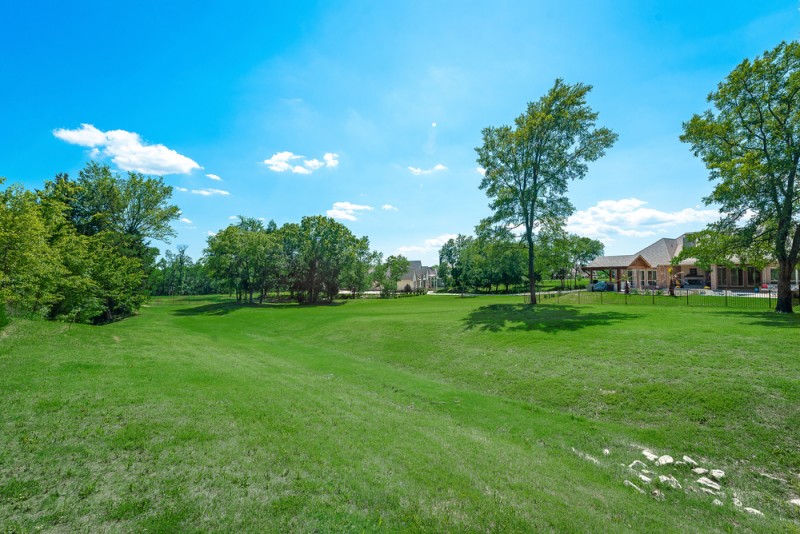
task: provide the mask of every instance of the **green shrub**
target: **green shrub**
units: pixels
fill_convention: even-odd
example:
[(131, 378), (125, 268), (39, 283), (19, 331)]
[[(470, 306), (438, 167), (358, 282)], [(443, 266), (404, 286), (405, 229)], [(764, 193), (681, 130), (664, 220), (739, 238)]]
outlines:
[(0, 328), (2, 328), (9, 324), (10, 320), (7, 313), (5, 303), (2, 301), (0, 301)]

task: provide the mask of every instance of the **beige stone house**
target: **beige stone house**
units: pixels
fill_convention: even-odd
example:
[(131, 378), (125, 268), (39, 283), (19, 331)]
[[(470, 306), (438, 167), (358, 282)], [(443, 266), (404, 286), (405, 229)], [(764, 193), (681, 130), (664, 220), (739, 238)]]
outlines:
[[(707, 271), (697, 266), (693, 258), (684, 259), (677, 266), (670, 263), (685, 247), (692, 246), (685, 233), (677, 238), (662, 238), (647, 247), (632, 255), (598, 257), (583, 268), (593, 279), (602, 279), (614, 282), (618, 290), (622, 290), (626, 280), (632, 289), (667, 288), (672, 277), (681, 287), (709, 287), (713, 289), (750, 289), (777, 282), (778, 274), (778, 265), (771, 265), (761, 269), (746, 265), (742, 265), (732, 268), (721, 266), (713, 266)], [(795, 268), (793, 284), (797, 284), (800, 279), (800, 272)]]
[(411, 291), (431, 289), (438, 287), (437, 280), (438, 282), (437, 269), (426, 266), (423, 266), (420, 260), (411, 260), (407, 271), (397, 283), (397, 291), (403, 291), (407, 289)]

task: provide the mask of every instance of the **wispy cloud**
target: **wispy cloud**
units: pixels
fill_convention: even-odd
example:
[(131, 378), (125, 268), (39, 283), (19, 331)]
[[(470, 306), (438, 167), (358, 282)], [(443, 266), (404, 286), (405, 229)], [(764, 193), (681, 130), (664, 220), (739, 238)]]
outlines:
[(216, 195), (223, 196), (228, 196), (231, 194), (227, 191), (218, 189), (208, 188), (203, 189), (195, 189), (191, 190), (191, 193), (203, 196), (212, 196)]
[(288, 151), (284, 151), (276, 153), (271, 157), (263, 162), (270, 170), (277, 172), (290, 172), (296, 174), (309, 174), (321, 168), (326, 167), (331, 168), (339, 165), (338, 155), (334, 153), (325, 153), (323, 157), (323, 161), (316, 159), (305, 159), (305, 157)]
[(210, 231), (207, 231), (207, 235), (210, 237), (216, 236), (217, 232)]
[(446, 233), (448, 234), (442, 234), (438, 236), (424, 240), (423, 245), (407, 245), (398, 247), (397, 251), (403, 254), (412, 253), (429, 253), (437, 250), (449, 240), (457, 237), (457, 234)]
[(483, 168), (479, 166), (475, 168), (476, 172), (483, 176), (487, 175), (486, 174), (486, 169)]
[(398, 211), (398, 208), (390, 204), (384, 204), (381, 208), (382, 210), (393, 211)]
[(178, 221), (187, 224), (192, 224), (192, 221), (189, 219), (185, 217), (182, 218)]
[(188, 189), (183, 187), (176, 186), (174, 189), (180, 192), (188, 192)]
[(222, 181), (221, 177), (215, 174), (206, 174), (206, 177), (212, 180), (217, 181)]
[(114, 165), (124, 171), (132, 171), (155, 175), (188, 174), (195, 169), (202, 168), (195, 161), (161, 144), (148, 144), (143, 141), (139, 134), (122, 130), (112, 130), (104, 132), (89, 124), (82, 124), (80, 128), (71, 130), (60, 128), (53, 131), (54, 136), (69, 143), (91, 148), (90, 154), (91, 158), (109, 157)]
[(447, 167), (441, 164), (436, 164), (435, 166), (429, 169), (425, 169), (414, 167), (409, 166), (408, 169), (412, 174), (416, 176), (420, 175), (429, 174), (436, 172), (443, 171), (447, 170)]
[(335, 219), (342, 220), (356, 221), (359, 214), (359, 212), (372, 211), (373, 207), (366, 205), (360, 205), (347, 202), (335, 202), (330, 210), (327, 210), (326, 214), (330, 217)]
[(601, 240), (613, 240), (614, 236), (634, 238), (661, 235), (676, 227), (689, 224), (701, 226), (718, 219), (720, 215), (718, 210), (689, 208), (670, 212), (645, 207), (648, 202), (634, 198), (627, 198), (618, 200), (604, 200), (585, 210), (578, 211), (568, 219), (566, 229), (571, 232)]

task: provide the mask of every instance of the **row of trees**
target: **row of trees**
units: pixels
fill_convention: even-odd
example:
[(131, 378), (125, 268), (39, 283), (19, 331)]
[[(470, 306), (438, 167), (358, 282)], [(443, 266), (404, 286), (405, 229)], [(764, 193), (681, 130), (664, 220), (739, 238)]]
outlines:
[(30, 191), (18, 186), (11, 186), (0, 192), (0, 300), (16, 314), (29, 314), (64, 320), (100, 323), (126, 316), (136, 311), (147, 296), (146, 280), (153, 268), (159, 250), (150, 246), (150, 239), (163, 239), (173, 234), (171, 223), (179, 214), (178, 207), (169, 203), (172, 189), (159, 178), (149, 178), (137, 173), (120, 176), (111, 172), (109, 167), (92, 162), (80, 171), (76, 181), (60, 173), (40, 190)]
[(332, 301), (343, 289), (356, 296), (377, 284), (388, 294), (396, 288), (397, 282), (408, 268), (408, 260), (402, 256), (389, 256), (384, 263), (381, 253), (370, 250), (368, 237), (358, 238), (345, 226), (328, 217), (320, 216), (306, 216), (299, 223), (287, 223), (279, 228), (272, 220), (266, 225), (259, 220), (245, 217), (210, 237), (203, 262), (212, 287), (222, 288), (234, 294), (239, 301), (262, 302), (271, 294), (279, 295), (284, 292), (304, 303), (316, 303), (323, 300)]
[[(440, 250), (439, 276), (448, 287), (458, 290), (481, 289), (498, 291), (502, 285), (505, 291), (528, 280), (527, 259), (527, 247), (505, 226), (494, 226), (489, 218), (476, 227), (474, 236), (459, 235), (445, 243)], [(534, 281), (545, 279), (560, 279), (563, 287), (565, 281), (572, 279), (574, 286), (579, 268), (603, 253), (603, 244), (596, 240), (560, 231), (539, 232), (533, 236), (538, 258), (535, 266)]]

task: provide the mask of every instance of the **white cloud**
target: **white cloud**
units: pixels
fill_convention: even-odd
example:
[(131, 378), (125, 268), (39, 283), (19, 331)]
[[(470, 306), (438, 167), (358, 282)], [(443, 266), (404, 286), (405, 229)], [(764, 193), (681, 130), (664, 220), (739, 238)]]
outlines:
[(192, 221), (189, 219), (185, 217), (184, 217), (179, 220), (179, 221), (186, 224), (192, 224)]
[(417, 176), (419, 175), (430, 174), (435, 172), (447, 170), (447, 167), (441, 164), (436, 164), (435, 166), (429, 169), (424, 169), (416, 167), (408, 167), (408, 169), (413, 175)]
[(338, 158), (338, 154), (332, 153), (326, 153), (323, 157), (327, 167), (336, 167), (339, 163)]
[(335, 202), (330, 210), (327, 210), (326, 214), (330, 217), (335, 219), (342, 220), (356, 221), (359, 214), (359, 212), (368, 211), (372, 211), (373, 207), (366, 205), (360, 205), (347, 202)]
[(457, 234), (448, 233), (446, 234), (442, 234), (438, 236), (424, 240), (423, 245), (407, 245), (398, 247), (397, 251), (403, 254), (410, 253), (430, 253), (439, 250), (448, 240), (457, 238)]
[(475, 168), (476, 172), (483, 176), (487, 175), (486, 174), (486, 170), (483, 168), (479, 166)]
[(210, 237), (216, 236), (217, 232), (210, 231), (207, 231), (207, 235)]
[(218, 189), (209, 188), (204, 189), (193, 189), (191, 192), (194, 194), (205, 196), (210, 196), (217, 195), (224, 196), (228, 196), (231, 194), (227, 191)]
[(683, 225), (694, 225), (698, 228), (718, 219), (720, 215), (717, 210), (688, 208), (678, 211), (668, 212), (646, 207), (647, 202), (633, 197), (619, 200), (604, 200), (585, 210), (578, 211), (568, 219), (566, 229), (571, 232), (601, 240), (613, 240), (614, 236), (634, 238), (662, 235), (671, 229)]
[(382, 210), (393, 211), (398, 211), (398, 208), (390, 204), (384, 204), (381, 208)]
[(229, 220), (237, 220), (240, 218), (237, 216), (233, 215), (228, 217)]
[[(324, 154), (323, 158), (324, 162), (317, 159), (304, 159), (304, 156), (297, 155), (288, 151), (282, 151), (274, 154), (271, 158), (264, 160), (264, 164), (271, 170), (275, 172), (284, 172), (289, 171), (295, 174), (310, 174), (314, 171), (324, 167), (334, 167), (338, 165), (338, 154), (328, 153)], [(300, 165), (293, 164), (294, 160), (303, 160)]]
[(212, 180), (217, 181), (222, 181), (221, 177), (215, 174), (206, 174), (206, 177)]
[(188, 189), (183, 187), (179, 187), (177, 186), (176, 185), (175, 190), (182, 192), (188, 192)]
[(194, 170), (202, 168), (194, 161), (161, 144), (152, 145), (144, 143), (138, 133), (121, 130), (112, 130), (104, 132), (89, 124), (82, 124), (81, 128), (73, 130), (60, 128), (53, 131), (54, 136), (69, 143), (92, 148), (90, 152), (91, 158), (108, 157), (118, 168), (124, 171), (132, 171), (155, 175), (188, 174)]

